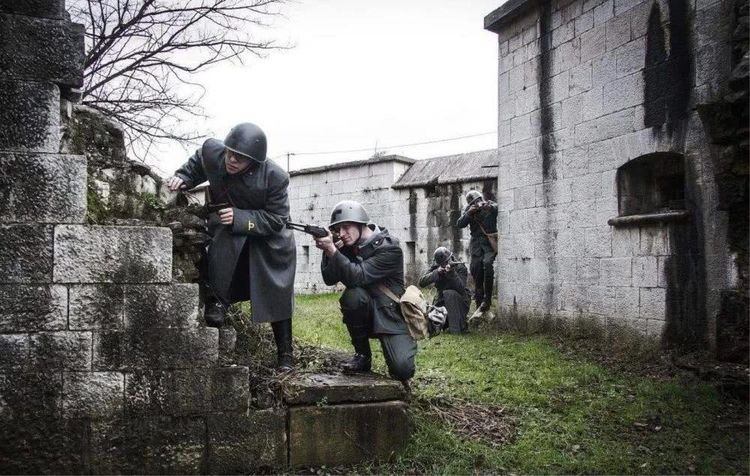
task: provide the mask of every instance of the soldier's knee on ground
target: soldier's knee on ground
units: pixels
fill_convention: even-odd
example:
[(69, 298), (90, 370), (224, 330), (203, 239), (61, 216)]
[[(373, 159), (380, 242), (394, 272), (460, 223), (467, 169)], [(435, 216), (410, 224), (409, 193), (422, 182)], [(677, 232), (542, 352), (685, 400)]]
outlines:
[(341, 310), (344, 320), (347, 324), (362, 325), (366, 325), (370, 306), (370, 297), (365, 289), (358, 287), (347, 288), (342, 294), (339, 300)]
[(410, 379), (415, 375), (415, 366), (414, 359), (408, 358), (405, 356), (396, 356), (387, 362), (390, 376), (395, 379), (402, 381)]

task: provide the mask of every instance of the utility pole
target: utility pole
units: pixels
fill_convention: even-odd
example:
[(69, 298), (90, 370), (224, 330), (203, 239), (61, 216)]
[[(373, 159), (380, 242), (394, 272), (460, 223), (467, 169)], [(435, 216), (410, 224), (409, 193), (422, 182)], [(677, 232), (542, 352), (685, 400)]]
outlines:
[(288, 152), (286, 153), (287, 159), (287, 172), (291, 171), (290, 170), (290, 157), (296, 154)]

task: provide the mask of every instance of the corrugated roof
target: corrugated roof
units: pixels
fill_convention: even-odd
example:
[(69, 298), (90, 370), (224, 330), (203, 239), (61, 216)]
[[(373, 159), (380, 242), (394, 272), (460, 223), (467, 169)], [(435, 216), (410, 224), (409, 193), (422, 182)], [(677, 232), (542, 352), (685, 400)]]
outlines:
[(416, 160), (406, 157), (398, 155), (386, 155), (363, 160), (346, 162), (322, 166), (289, 171), (289, 175), (294, 176), (327, 171), (351, 167), (356, 167), (360, 166), (392, 161), (396, 162), (400, 162), (408, 164), (412, 164), (416, 162)]
[(475, 181), (496, 178), (498, 173), (497, 148), (483, 151), (471, 152), (416, 161), (392, 187), (396, 189), (429, 185)]

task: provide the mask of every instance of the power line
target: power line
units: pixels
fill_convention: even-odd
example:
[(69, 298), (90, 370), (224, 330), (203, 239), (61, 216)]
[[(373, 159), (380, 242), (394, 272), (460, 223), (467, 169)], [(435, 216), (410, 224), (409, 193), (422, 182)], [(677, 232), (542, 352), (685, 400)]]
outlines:
[[(402, 148), (414, 146), (446, 142), (488, 135), (492, 134), (496, 134), (497, 131), (491, 131), (482, 133), (460, 136), (451, 138), (434, 140), (414, 143), (397, 145), (383, 146), (379, 146), (380, 149), (389, 149)], [(284, 153), (275, 157), (281, 157), (285, 155), (291, 155), (295, 156), (304, 155), (324, 155), (359, 152), (364, 152), (373, 150), (373, 147), (343, 150), (329, 151), (306, 152)]]

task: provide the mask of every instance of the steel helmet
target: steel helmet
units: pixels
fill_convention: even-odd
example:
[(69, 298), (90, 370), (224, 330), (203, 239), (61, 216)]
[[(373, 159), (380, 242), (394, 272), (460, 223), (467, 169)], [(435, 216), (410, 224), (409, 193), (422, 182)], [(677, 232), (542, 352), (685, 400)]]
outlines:
[(329, 229), (341, 223), (348, 222), (362, 224), (366, 225), (369, 221), (369, 216), (363, 207), (359, 202), (350, 200), (344, 200), (335, 205), (331, 213)]
[(265, 134), (257, 125), (250, 123), (241, 123), (232, 128), (224, 140), (224, 146), (233, 152), (249, 158), (260, 164), (266, 160), (267, 142)]
[(433, 256), (434, 262), (440, 266), (445, 266), (449, 261), (452, 256), (451, 252), (448, 248), (444, 247), (438, 247), (434, 252)]
[(480, 200), (483, 200), (483, 196), (482, 193), (476, 190), (472, 190), (467, 193), (465, 198), (468, 205), (470, 205)]

